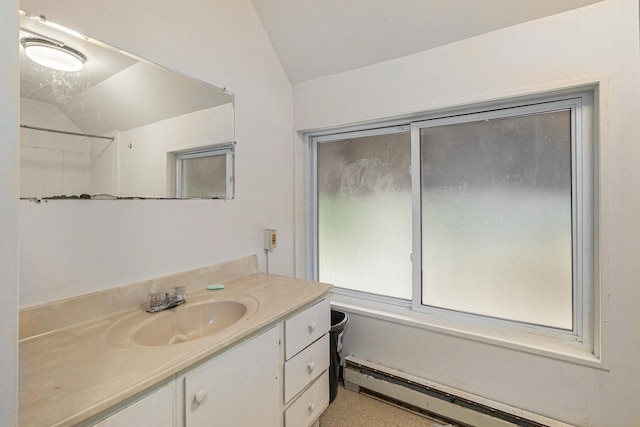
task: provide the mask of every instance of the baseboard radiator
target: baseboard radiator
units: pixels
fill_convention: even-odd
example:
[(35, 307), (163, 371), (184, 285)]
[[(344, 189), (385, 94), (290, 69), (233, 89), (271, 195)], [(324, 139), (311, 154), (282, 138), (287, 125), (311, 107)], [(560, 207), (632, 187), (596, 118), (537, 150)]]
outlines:
[(485, 427), (519, 426), (526, 427), (571, 427), (570, 425), (532, 413), (429, 381), (352, 356), (345, 356), (343, 374), (345, 387), (354, 391), (362, 391), (415, 411), (445, 419), (459, 426)]

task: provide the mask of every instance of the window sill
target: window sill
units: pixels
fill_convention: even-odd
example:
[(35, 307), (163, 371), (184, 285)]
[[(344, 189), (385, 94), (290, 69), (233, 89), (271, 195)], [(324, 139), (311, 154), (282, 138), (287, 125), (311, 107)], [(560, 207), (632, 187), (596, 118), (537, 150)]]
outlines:
[(606, 363), (591, 352), (583, 349), (573, 348), (556, 339), (533, 334), (514, 333), (506, 328), (487, 328), (467, 321), (447, 319), (441, 319), (429, 314), (414, 311), (407, 307), (398, 306), (332, 292), (331, 299), (332, 308), (368, 317), (449, 335), (511, 349), (550, 358), (604, 370), (608, 370)]

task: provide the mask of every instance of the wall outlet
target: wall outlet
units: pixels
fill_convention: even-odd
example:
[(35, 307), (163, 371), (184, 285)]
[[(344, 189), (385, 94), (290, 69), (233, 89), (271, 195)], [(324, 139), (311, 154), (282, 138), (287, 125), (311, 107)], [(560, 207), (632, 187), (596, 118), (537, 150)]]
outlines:
[(264, 232), (264, 249), (270, 251), (276, 247), (277, 245), (277, 234), (275, 229), (265, 229)]

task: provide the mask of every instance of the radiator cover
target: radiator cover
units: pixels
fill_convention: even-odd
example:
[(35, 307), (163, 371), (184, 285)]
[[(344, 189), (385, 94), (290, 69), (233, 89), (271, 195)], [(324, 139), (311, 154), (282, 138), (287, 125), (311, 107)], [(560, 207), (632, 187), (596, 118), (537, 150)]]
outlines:
[(344, 380), (346, 388), (355, 391), (360, 391), (361, 388), (375, 395), (418, 411), (428, 413), (451, 420), (460, 425), (478, 427), (498, 427), (507, 426), (540, 427), (544, 426), (555, 427), (572, 427), (571, 425), (468, 393), (429, 381), (352, 356), (346, 356), (344, 364)]

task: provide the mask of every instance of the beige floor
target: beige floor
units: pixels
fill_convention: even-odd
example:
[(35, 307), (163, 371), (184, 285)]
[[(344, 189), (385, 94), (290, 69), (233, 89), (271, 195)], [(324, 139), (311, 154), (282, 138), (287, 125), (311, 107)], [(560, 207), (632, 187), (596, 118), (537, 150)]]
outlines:
[(337, 397), (328, 407), (320, 418), (320, 427), (437, 427), (451, 425), (444, 421), (438, 421), (409, 411), (361, 393), (357, 393), (346, 389), (341, 384), (338, 389)]

